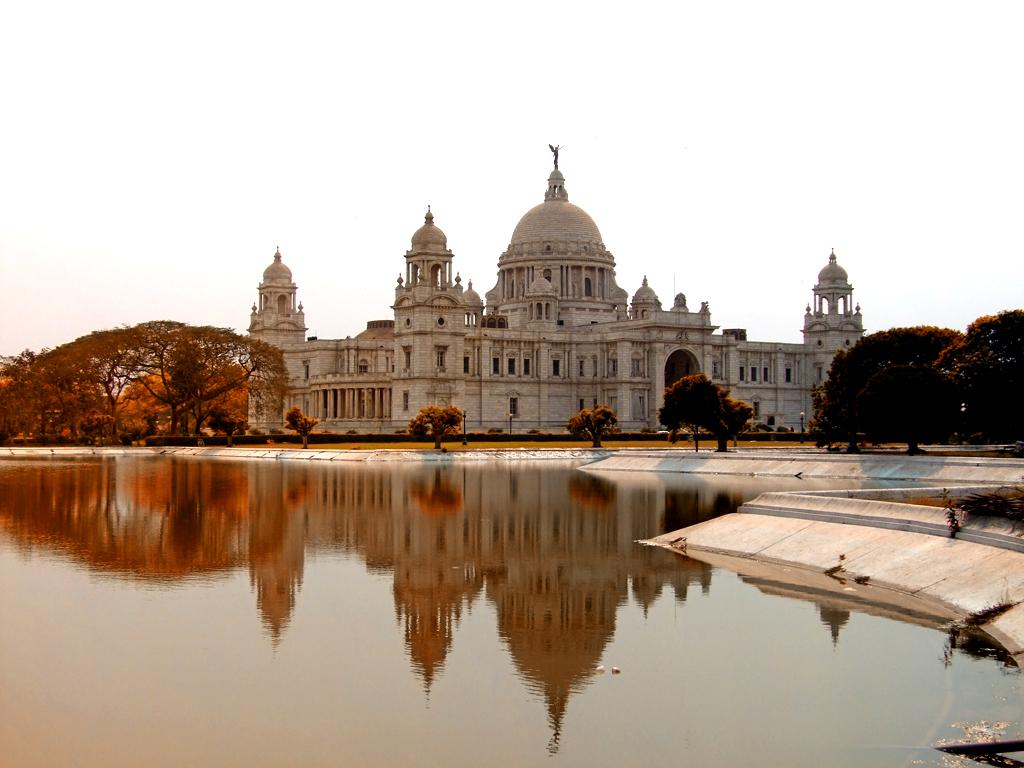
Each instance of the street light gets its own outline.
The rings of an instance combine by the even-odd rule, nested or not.
[[[462,441],[462,445],[466,446],[467,444],[466,426],[467,414],[466,410],[463,410],[462,414],[463,418],[462,424],[463,430]]]
[[[801,438],[800,442],[803,443],[804,441],[805,412],[801,411],[799,415],[800,417],[800,426]]]
[[[511,437],[512,431],[512,420],[515,414],[510,411],[508,414],[509,425],[508,429],[508,433]]]

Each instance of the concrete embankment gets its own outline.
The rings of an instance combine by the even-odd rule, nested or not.
[[[919,481],[931,484],[956,483],[989,483],[1006,484],[1024,482],[1024,460],[971,457],[960,457],[857,454],[830,454],[820,451],[791,449],[777,450],[744,450],[728,453],[696,452],[679,449],[646,450],[639,449],[612,453],[588,466],[587,470],[659,472],[759,476],[848,478],[858,480],[886,480]]]
[[[738,512],[660,536],[648,542],[743,573],[754,568],[776,569],[775,579],[795,583],[827,576],[846,600],[862,591],[866,600],[879,600],[878,587],[907,597],[886,599],[900,610],[922,610],[936,615],[948,610],[962,619],[999,606],[1012,606],[979,626],[1024,664],[1024,527],[1003,518],[966,518],[956,538],[950,538],[945,508],[920,503],[924,498],[939,504],[947,496],[955,499],[973,492],[993,490],[991,485],[970,487],[782,493],[765,493],[741,507]],[[816,572],[816,576],[799,576],[800,569]]]

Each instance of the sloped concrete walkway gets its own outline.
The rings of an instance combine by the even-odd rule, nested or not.
[[[905,503],[909,497],[941,499],[944,492],[956,497],[980,490],[992,490],[991,486],[976,487],[786,493],[766,493],[742,506],[738,512],[660,536],[647,542],[699,559],[720,555],[821,572],[844,581],[844,591],[864,587],[883,588],[920,599],[928,610],[948,609],[963,618],[1003,604],[1014,606],[981,627],[1024,665],[1024,526],[996,518],[967,519],[956,538],[950,538],[944,507]]]

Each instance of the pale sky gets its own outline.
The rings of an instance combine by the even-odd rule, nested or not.
[[[0,4],[0,355],[54,346],[97,329],[161,318],[246,329],[257,285],[278,244],[294,274],[311,332],[328,339],[357,334],[369,319],[387,319],[404,253],[429,203],[455,255],[455,269],[483,295],[495,283],[496,263],[521,215],[542,200],[551,163],[547,143],[563,144],[560,162],[570,199],[593,216],[617,262],[617,280],[632,296],[645,274],[667,308],[675,292],[685,292],[691,309],[708,300],[715,325],[747,328],[752,340],[799,341],[804,307],[832,247],[847,270],[868,331],[921,323],[963,328],[978,315],[1024,306],[1024,255],[1020,227],[1024,203],[1024,2],[804,2],[228,3],[34,2]]]

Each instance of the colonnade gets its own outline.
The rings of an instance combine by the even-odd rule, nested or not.
[[[329,419],[355,420],[360,419],[388,419],[391,415],[391,389],[384,387],[348,387],[344,388],[328,388],[315,390],[312,399],[314,406],[312,415],[322,420]]]

